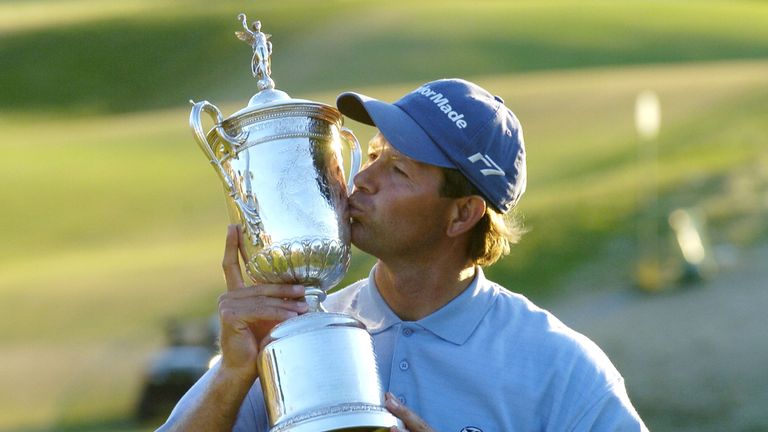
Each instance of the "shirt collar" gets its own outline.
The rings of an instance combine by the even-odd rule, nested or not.
[[[376,266],[373,266],[369,274],[367,282],[361,289],[358,299],[358,303],[357,318],[364,323],[371,334],[379,333],[402,321],[390,308],[381,296],[375,282],[375,274]]]
[[[441,338],[458,345],[463,344],[474,331],[492,305],[496,297],[494,285],[486,279],[481,268],[476,266],[476,275],[472,282],[462,293],[438,310],[415,323]],[[389,307],[380,294],[376,285],[374,276],[375,270],[375,265],[369,275],[367,284],[362,288],[359,299],[359,318],[366,326],[370,333],[374,334],[382,332],[402,321]]]

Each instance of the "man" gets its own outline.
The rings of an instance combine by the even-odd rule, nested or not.
[[[378,259],[368,278],[330,295],[324,304],[329,310],[350,314],[361,320],[372,334],[387,407],[411,431],[527,431],[646,430],[626,394],[623,379],[599,348],[523,297],[513,293],[486,279],[480,266],[493,264],[519,238],[520,230],[504,217],[517,204],[526,188],[525,151],[520,123],[500,98],[467,81],[452,79],[430,82],[390,104],[353,93],[342,93],[336,102],[341,112],[358,121],[376,126],[380,130],[370,143],[367,163],[354,180],[355,190],[349,200],[353,244]],[[238,260],[239,230],[229,227],[223,265],[229,291],[220,298],[222,360],[201,379],[180,402],[162,430],[266,430],[268,426],[255,363],[260,343],[274,324],[307,311],[302,286],[244,285]]]

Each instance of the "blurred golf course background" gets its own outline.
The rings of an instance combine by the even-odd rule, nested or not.
[[[681,259],[666,218],[676,208],[694,209],[705,221],[708,250],[726,272],[728,263],[768,242],[768,1],[370,1],[35,0],[1,0],[0,5],[0,381],[0,431],[67,431],[152,430],[158,423],[142,424],[133,419],[147,361],[163,344],[168,320],[211,316],[223,286],[219,264],[227,219],[221,185],[193,140],[188,125],[189,99],[213,101],[228,115],[245,105],[257,88],[250,74],[250,47],[234,38],[239,11],[262,21],[264,31],[273,35],[273,75],[278,87],[293,96],[332,104],[338,92],[352,89],[389,101],[429,79],[460,76],[477,82],[503,97],[524,124],[529,160],[528,191],[518,210],[530,231],[509,257],[487,271],[492,278],[544,305],[557,299],[575,274],[584,279],[585,293],[646,288],[635,302],[662,295],[684,295],[677,282]],[[662,124],[657,139],[639,138],[634,121],[636,96],[647,89],[656,93],[661,104]],[[651,430],[672,430],[666,419],[678,415],[648,396],[633,400]],[[682,421],[693,430],[704,430],[713,419],[706,404]],[[366,275],[372,259],[356,252],[346,283]],[[588,279],[605,272],[619,275],[624,284],[604,286]],[[653,257],[644,256],[640,235],[653,227]],[[768,430],[768,412],[745,427],[719,430]],[[348,122],[363,143],[373,130]],[[645,377],[626,377],[630,395]],[[754,344],[767,345],[765,333]]]

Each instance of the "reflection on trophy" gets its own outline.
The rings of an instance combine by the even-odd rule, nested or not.
[[[233,223],[241,223],[245,245],[243,256],[247,272],[255,283],[301,284],[306,286],[306,299],[311,310],[306,314],[286,321],[275,327],[269,337],[271,341],[259,355],[260,380],[272,432],[308,432],[344,430],[365,431],[387,430],[398,422],[383,406],[383,393],[378,376],[371,338],[363,324],[351,316],[325,312],[321,304],[328,290],[340,282],[347,270],[350,256],[350,235],[347,199],[354,175],[360,167],[360,148],[352,132],[342,126],[342,117],[338,110],[325,104],[292,98],[278,89],[270,76],[272,47],[268,34],[262,33],[259,20],[248,26],[245,15],[239,14],[244,29],[235,35],[253,47],[251,69],[259,90],[244,108],[225,119],[217,107],[206,101],[194,103],[189,120],[196,139],[223,183]],[[349,184],[345,184],[342,151],[343,142],[351,147]],[[215,122],[206,134],[201,123],[201,113],[207,113]]]

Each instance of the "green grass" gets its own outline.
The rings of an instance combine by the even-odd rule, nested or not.
[[[274,75],[279,87],[292,93],[379,84],[429,80],[439,76],[463,76],[481,71],[487,74],[613,65],[765,58],[768,52],[768,5],[763,2],[676,2],[596,1],[498,2],[424,1],[420,2],[310,1],[261,2],[253,5],[230,1],[212,3],[193,0],[166,2],[131,1],[119,7],[86,0],[62,2],[24,0],[2,3],[6,18],[0,20],[0,64],[4,65],[0,85],[0,106],[29,110],[68,108],[71,112],[128,111],[175,106],[193,97],[241,100],[248,97],[255,87],[248,68],[249,48],[231,35],[238,27],[235,16],[241,10],[264,22],[265,31],[274,34]]]
[[[162,327],[170,317],[211,315],[222,286],[219,262],[227,219],[220,184],[193,140],[187,125],[189,98],[212,100],[227,114],[240,108],[254,90],[248,71],[249,48],[232,37],[239,10],[261,19],[275,41],[275,76],[278,86],[295,96],[332,103],[339,89],[354,88],[389,101],[435,76],[459,75],[471,78],[502,96],[524,123],[529,159],[529,188],[519,210],[530,231],[503,262],[487,270],[491,277],[537,300],[553,296],[570,270],[600,255],[604,244],[617,237],[633,237],[638,216],[662,219],[675,206],[700,204],[702,191],[720,188],[726,179],[754,169],[767,156],[768,68],[768,5],[763,2],[474,2],[414,2],[298,1],[252,5],[234,2],[128,0],[124,1],[0,1],[0,151],[0,359],[0,407],[0,430],[140,430],[129,420],[145,362],[162,341]],[[658,91],[664,112],[656,165],[645,159],[632,122],[635,95],[648,88]],[[735,206],[756,213],[754,206],[714,197],[707,202],[717,225],[731,228]],[[372,259],[356,252],[345,283],[366,276]],[[729,230],[727,241],[745,241],[766,230]],[[648,207],[655,168],[661,198],[658,206]],[[362,142],[368,140],[373,130],[351,123]],[[676,65],[636,66],[664,62]],[[737,195],[725,189],[718,196]]]

